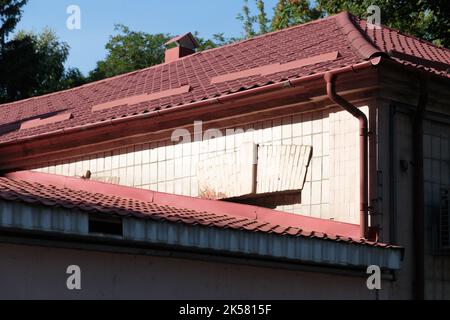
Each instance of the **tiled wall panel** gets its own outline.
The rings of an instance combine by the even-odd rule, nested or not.
[[[195,197],[199,196],[197,170],[199,161],[239,149],[243,143],[248,142],[259,144],[288,145],[305,145],[313,147],[313,154],[299,204],[278,205],[278,210],[328,219],[358,223],[358,165],[358,122],[345,111],[336,110],[305,113],[249,124],[238,128],[242,129],[234,134],[218,138],[179,144],[173,143],[170,139],[131,146],[87,156],[51,163],[35,170],[42,172],[82,177],[88,169],[93,173],[93,178],[102,181],[151,190]]]

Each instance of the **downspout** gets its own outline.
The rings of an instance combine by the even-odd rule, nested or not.
[[[325,79],[327,86],[327,94],[330,100],[331,100],[356,118],[359,122],[359,128],[360,160],[359,164],[360,180],[360,232],[361,238],[368,239],[369,237],[368,227],[369,207],[368,194],[369,190],[368,183],[369,174],[368,151],[368,138],[369,134],[368,129],[368,118],[364,113],[355,106],[336,93],[336,81],[337,77],[340,72],[336,72],[330,71],[325,74]],[[350,69],[354,72],[359,71],[353,65]]]
[[[425,253],[424,242],[425,241],[424,226],[425,221],[424,216],[424,194],[423,149],[423,118],[428,100],[428,80],[424,74],[420,74],[419,79],[420,93],[417,110],[414,116],[413,131],[414,131],[413,138],[415,171],[414,172],[414,210],[413,214],[414,244],[414,295],[416,300],[422,300],[425,298],[424,293],[425,272],[424,267],[424,257]]]

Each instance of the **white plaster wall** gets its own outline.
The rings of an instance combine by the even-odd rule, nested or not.
[[[262,299],[267,300],[286,299],[376,299],[375,292],[367,290],[366,278],[312,272],[294,271],[285,269],[256,267],[223,263],[203,262],[202,261],[108,253],[4,244],[0,244],[0,299],[182,299],[187,300],[194,299],[249,300]],[[78,265],[81,269],[81,291],[69,291],[66,286],[67,277],[66,270],[69,265]],[[392,299],[391,292],[393,283],[383,281],[380,299]]]

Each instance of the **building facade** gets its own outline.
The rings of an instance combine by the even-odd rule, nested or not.
[[[450,51],[386,28],[370,29],[364,21],[345,13],[216,49],[194,53],[195,41],[190,34],[174,39],[178,46],[169,50],[165,64],[58,93],[0,106],[0,223],[1,229],[0,298],[33,298],[268,299],[450,299],[448,192],[450,181],[450,134],[449,83]],[[66,267],[77,264],[83,274],[81,291],[66,289]],[[375,265],[382,270],[382,290],[367,288],[367,267]]]

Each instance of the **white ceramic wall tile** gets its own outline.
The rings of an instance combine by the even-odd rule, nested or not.
[[[90,169],[96,178],[110,180],[124,185],[158,191],[198,197],[197,163],[202,160],[231,151],[237,151],[246,141],[258,144],[267,143],[274,145],[307,145],[313,147],[313,159],[306,176],[301,203],[277,206],[283,210],[300,214],[317,216],[325,218],[357,223],[358,212],[350,212],[357,202],[353,195],[357,193],[358,173],[357,169],[358,149],[357,121],[345,112],[319,112],[301,114],[250,124],[240,128],[235,128],[233,134],[226,135],[225,129],[221,138],[177,144],[168,139],[163,141],[153,141],[84,157],[71,159],[63,163],[51,163],[35,170],[46,173],[51,172],[64,175],[81,177]],[[430,147],[429,154],[435,156],[449,157],[448,152],[443,146],[449,145],[449,139],[435,139],[434,147]],[[430,165],[431,179],[435,179],[438,171],[437,164],[434,170]],[[446,169],[441,165],[439,169],[441,175]],[[434,136],[430,134],[430,142]]]

